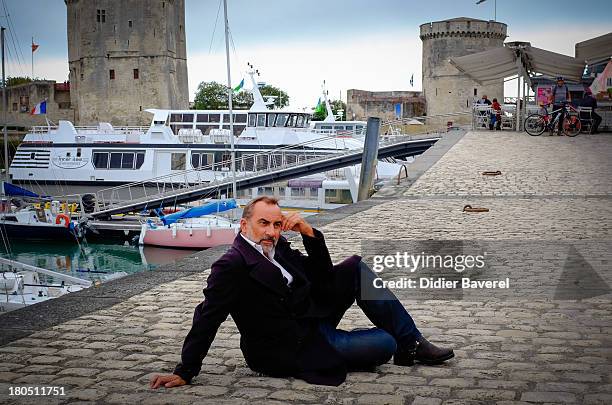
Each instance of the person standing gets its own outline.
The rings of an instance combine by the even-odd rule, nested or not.
[[[553,105],[553,111],[560,110],[560,112],[554,113],[552,118],[555,119],[556,115],[561,114],[559,119],[558,130],[560,136],[562,133],[563,127],[562,127],[565,116],[565,103],[571,103],[571,95],[568,87],[565,83],[563,77],[557,77],[557,82],[556,86],[552,89],[551,101]]]
[[[492,110],[491,115],[491,121],[489,125],[489,129],[492,130],[495,128],[497,130],[501,130],[501,106],[497,99],[498,98],[494,98],[491,106]]]

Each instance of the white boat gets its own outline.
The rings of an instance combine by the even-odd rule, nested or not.
[[[209,170],[198,170],[199,180],[212,181],[220,175],[228,175],[230,154],[229,111],[221,110],[172,110],[148,109],[153,116],[150,128],[114,127],[108,123],[100,123],[94,127],[75,127],[70,121],[60,121],[58,126],[34,126],[18,147],[8,172],[14,184],[27,185],[36,192],[48,185],[84,185],[102,188],[147,180],[188,170],[211,166]],[[237,172],[248,172],[267,168],[280,160],[294,162],[343,150],[359,148],[364,143],[355,139],[329,137],[310,128],[310,113],[268,109],[251,74],[254,102],[249,110],[234,111],[234,129]],[[276,149],[305,143],[299,150],[274,153]],[[270,150],[270,154],[260,153]],[[259,154],[254,160],[253,154]]]
[[[337,135],[341,137],[349,137],[360,138],[366,135],[365,134],[367,123],[366,121],[337,121],[330,104],[327,94],[328,93],[325,87],[325,80],[322,87],[322,96],[327,115],[323,121],[311,121],[311,128],[316,132],[329,135]]]
[[[55,195],[67,194],[63,188],[70,185],[71,193],[92,193],[113,186],[146,181],[164,176],[187,172],[187,176],[171,176],[170,182],[208,182],[230,175],[230,151],[229,110],[170,110],[150,109],[153,119],[149,128],[116,128],[107,123],[101,123],[96,127],[75,127],[70,121],[60,121],[58,126],[34,127],[19,146],[9,170],[13,182],[43,193]],[[347,121],[311,123],[309,113],[284,110],[269,110],[254,80],[254,72],[250,72],[254,102],[250,109],[234,111],[234,136],[237,174],[266,169],[284,164],[291,164],[341,151],[361,148],[364,142],[358,135],[364,132],[365,123],[360,121]],[[347,170],[338,170],[323,176],[334,185],[342,183],[338,193],[351,188],[351,202],[355,202],[358,166],[352,168],[353,179],[344,178]],[[402,165],[382,161],[377,168],[378,178],[396,177]],[[317,206],[329,208],[334,205],[319,201]],[[307,190],[298,188],[288,193],[302,194]],[[329,191],[322,189],[323,197]],[[76,192],[72,186],[79,186]]]
[[[71,292],[79,291],[92,285],[91,281],[81,279],[71,276],[37,267],[18,262],[0,257],[0,263],[4,269],[0,273],[0,313],[18,309],[64,295]],[[46,278],[40,277],[42,275],[49,276]],[[7,272],[5,266],[9,268]]]
[[[21,271],[17,272],[0,272],[0,313],[17,309],[34,304],[75,291],[81,290],[83,287],[79,285],[67,285],[63,284],[53,285],[43,284],[37,272],[29,271]]]

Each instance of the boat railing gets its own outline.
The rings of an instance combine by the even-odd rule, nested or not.
[[[223,191],[229,192],[232,184],[231,159],[228,157],[222,161],[145,180],[100,190],[89,201],[88,205],[93,205],[93,214],[105,212],[127,212],[133,207],[140,206],[149,209],[172,205],[174,199],[187,193],[192,193],[200,199],[204,189],[211,196],[219,194]],[[346,155],[363,153],[363,144],[355,143],[361,136],[355,133],[348,137],[328,136],[315,139],[299,144],[289,145],[271,150],[240,156],[236,161],[235,180],[241,182],[252,178],[280,172],[301,166],[306,166],[327,160],[332,161]],[[415,141],[442,137],[447,128],[430,129],[420,134],[381,136],[379,143],[381,147]],[[56,197],[60,199],[82,201],[82,195]],[[402,124],[400,119],[394,124]]]
[[[79,285],[86,287],[90,287],[93,282],[58,272],[38,267],[13,260],[4,258],[0,258],[0,266],[2,271],[31,271],[50,276],[57,280]]]
[[[173,198],[185,193],[211,187],[217,190],[230,189],[232,182],[232,175],[229,169],[231,165],[231,158],[204,166],[125,185],[104,189],[97,192],[95,196],[95,212],[123,209],[152,201],[165,201],[165,205],[171,205]],[[363,152],[363,146],[354,148],[355,139],[350,137],[328,136],[302,143],[242,156],[236,160],[235,180],[241,181],[271,173],[290,169],[295,167],[338,158],[345,155]],[[431,133],[423,136],[413,135],[383,139],[380,144],[383,146],[431,137]],[[336,152],[329,153],[333,142]],[[346,143],[352,141],[352,145]]]
[[[97,126],[75,126],[76,134],[82,134],[95,135],[93,134],[116,135],[141,134],[146,133],[150,127],[138,126],[128,126],[108,128],[101,128]],[[43,126],[32,126],[29,133],[36,134],[45,134],[56,130],[60,127],[56,125],[47,125]]]
[[[30,133],[37,134],[42,134],[50,132],[58,129],[58,126],[52,125],[48,125],[50,126],[35,126],[31,127],[30,132]]]
[[[102,128],[95,126],[76,126],[75,129],[77,133],[98,134],[124,134],[145,133],[150,127],[136,126],[130,126],[107,128]]]

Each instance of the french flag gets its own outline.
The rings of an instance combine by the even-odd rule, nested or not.
[[[46,100],[35,105],[31,112],[31,115],[39,115],[46,114]]]

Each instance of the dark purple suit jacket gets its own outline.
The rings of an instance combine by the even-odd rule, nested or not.
[[[231,314],[241,334],[240,346],[249,368],[273,376],[294,376],[315,384],[338,385],[346,379],[346,366],[343,360],[318,331],[317,325],[320,320],[332,316],[336,307],[334,297],[347,295],[347,291],[339,292],[338,285],[345,285],[347,289],[354,288],[353,282],[339,283],[337,274],[351,272],[336,272],[328,252],[322,233],[315,229],[315,237],[302,236],[307,256],[290,247],[290,243],[282,236],[276,245],[275,259],[294,277],[291,287],[287,286],[280,270],[238,235],[230,249],[213,264],[204,290],[205,300],[195,308],[192,327],[184,342],[181,360],[174,372],[188,382],[200,372],[202,362],[210,347],[221,323]],[[361,258],[354,256],[338,266],[357,266]]]

